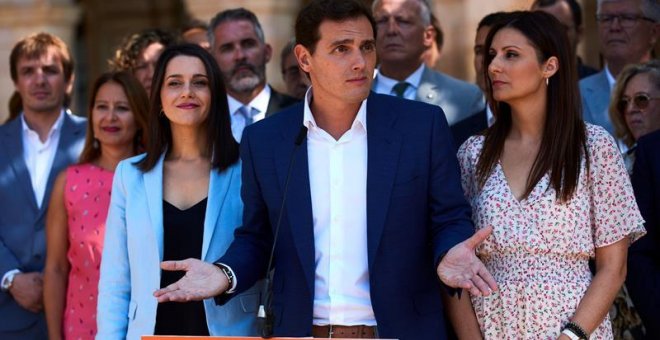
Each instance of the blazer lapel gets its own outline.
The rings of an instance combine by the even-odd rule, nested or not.
[[[79,125],[75,125],[68,113],[65,113],[60,133],[60,139],[50,172],[44,197],[44,201],[49,200],[51,195],[53,184],[60,171],[78,160],[81,149],[73,146],[76,142],[81,140],[80,136],[84,131],[84,124]],[[48,205],[42,203],[41,208],[40,215],[45,213]]]
[[[292,152],[295,152],[286,198],[285,212],[296,249],[305,272],[308,287],[313,293],[314,272],[315,268],[314,259],[314,241],[312,212],[306,139],[296,149],[294,142],[302,125],[303,119],[303,110],[301,105],[298,115],[290,115],[291,119],[282,126],[282,138],[275,147],[274,154],[283,155],[275,159],[279,185],[283,195]],[[274,233],[277,221],[272,221],[272,227]],[[283,219],[281,228],[285,228],[287,224]],[[278,245],[283,246],[281,238]]]
[[[162,261],[163,257],[163,164],[165,152],[163,153],[153,169],[143,174],[147,203],[151,222],[151,226],[158,244],[159,260]]]
[[[230,167],[222,173],[220,173],[215,169],[211,169],[207,205],[204,223],[203,242],[201,258],[203,260],[205,259],[216,228],[216,224],[223,207],[235,169],[235,167]]]
[[[13,172],[17,182],[17,186],[22,190],[29,203],[29,207],[36,213],[39,209],[37,205],[35,196],[28,170],[23,155],[22,126],[20,118],[17,118],[8,123],[6,134],[3,135],[4,140],[2,144],[5,145],[4,150],[7,155],[7,160]]]
[[[369,267],[371,272],[384,227],[386,216],[389,209],[390,198],[397,170],[399,154],[401,149],[401,135],[392,128],[395,116],[386,108],[379,104],[378,97],[371,94],[367,103],[367,114],[368,154],[367,181],[367,231]]]

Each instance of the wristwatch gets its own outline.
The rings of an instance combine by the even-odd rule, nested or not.
[[[5,292],[7,292],[10,288],[12,286],[15,275],[21,273],[21,271],[17,269],[16,269],[8,271],[3,277],[0,285],[0,289]]]
[[[216,263],[212,263],[216,266],[222,271],[227,278],[228,282],[228,287],[226,292],[225,293],[231,294],[235,289],[235,279],[233,271],[231,268],[224,264],[217,262]]]

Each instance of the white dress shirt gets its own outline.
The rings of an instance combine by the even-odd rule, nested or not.
[[[313,311],[313,325],[377,325],[371,304],[368,267],[367,238],[366,192],[367,174],[367,139],[366,100],[363,101],[351,128],[338,141],[317,125],[309,106],[312,93],[312,88],[306,94],[303,124],[308,128],[307,143],[308,161],[315,247],[315,275]]]
[[[264,118],[268,107],[269,99],[270,101],[271,89],[267,83],[262,91],[246,105],[242,103],[228,94],[227,97],[230,115],[232,134],[237,142],[240,142],[243,130],[249,123],[253,123]],[[247,106],[251,116],[251,122],[246,121],[245,116],[239,111],[243,106]]]
[[[30,176],[32,187],[38,207],[42,206],[47,185],[52,166],[59,142],[65,112],[63,109],[58,118],[51,128],[45,141],[41,141],[38,134],[27,125],[23,114],[20,115],[22,126],[23,157]]]
[[[417,91],[421,82],[422,75],[424,70],[424,64],[422,63],[417,70],[416,70],[405,79],[404,81],[409,84],[404,93],[404,98],[411,100],[416,100]],[[374,92],[382,94],[395,95],[394,88],[395,85],[401,81],[384,76],[381,72],[377,72],[375,76],[375,83]]]

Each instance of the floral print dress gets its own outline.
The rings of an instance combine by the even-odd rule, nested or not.
[[[587,124],[587,142],[590,165],[589,173],[583,159],[578,186],[571,200],[561,205],[555,198],[556,192],[550,185],[548,173],[541,179],[526,198],[518,201],[511,191],[501,166],[497,164],[482,189],[477,184],[476,165],[483,146],[484,136],[472,136],[461,147],[458,153],[464,192],[472,207],[475,226],[481,228],[491,225],[494,229],[490,237],[477,248],[477,253],[497,282],[500,290],[487,297],[472,297],[472,302],[483,334],[486,339],[556,339],[564,326],[574,314],[592,279],[588,261],[595,256],[595,248],[607,246],[629,236],[632,242],[645,233],[643,223],[624,164],[612,138],[602,128]],[[591,339],[611,339],[613,333],[607,316],[592,334]]]

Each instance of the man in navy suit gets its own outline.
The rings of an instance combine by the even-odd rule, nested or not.
[[[491,228],[475,233],[470,217],[470,209],[461,191],[459,172],[446,119],[439,107],[370,92],[376,60],[374,32],[375,24],[367,8],[357,0],[316,0],[302,10],[297,19],[295,53],[301,67],[310,77],[312,85],[304,102],[247,128],[241,145],[244,211],[243,224],[226,254],[214,266],[190,259],[163,263],[162,269],[188,271],[182,280],[155,293],[159,301],[182,301],[216,296],[221,304],[265,275],[275,234],[272,313],[274,320],[274,335],[294,336],[420,339],[446,339],[440,281],[451,287],[469,289],[472,294],[488,294],[498,287],[474,252],[474,247],[489,235]],[[449,308],[465,324],[456,331],[466,336],[480,336],[475,320],[468,297],[447,297]],[[279,233],[275,231],[286,195]]]
[[[636,159],[631,180],[638,205],[644,219],[647,235],[636,242],[630,247],[628,259],[628,270],[626,286],[641,317],[647,330],[646,339],[660,339],[660,324],[658,320],[660,305],[660,254],[660,152],[660,130],[639,138],[635,153]]]
[[[22,103],[22,114],[0,127],[0,184],[0,275],[2,277],[0,299],[0,339],[46,339],[47,335],[42,303],[42,274],[45,258],[45,217],[53,183],[58,173],[78,159],[85,135],[85,119],[72,116],[64,106],[67,93],[71,88],[73,80],[73,64],[69,50],[61,39],[46,33],[38,33],[25,38],[15,45],[10,56],[11,76]]]

